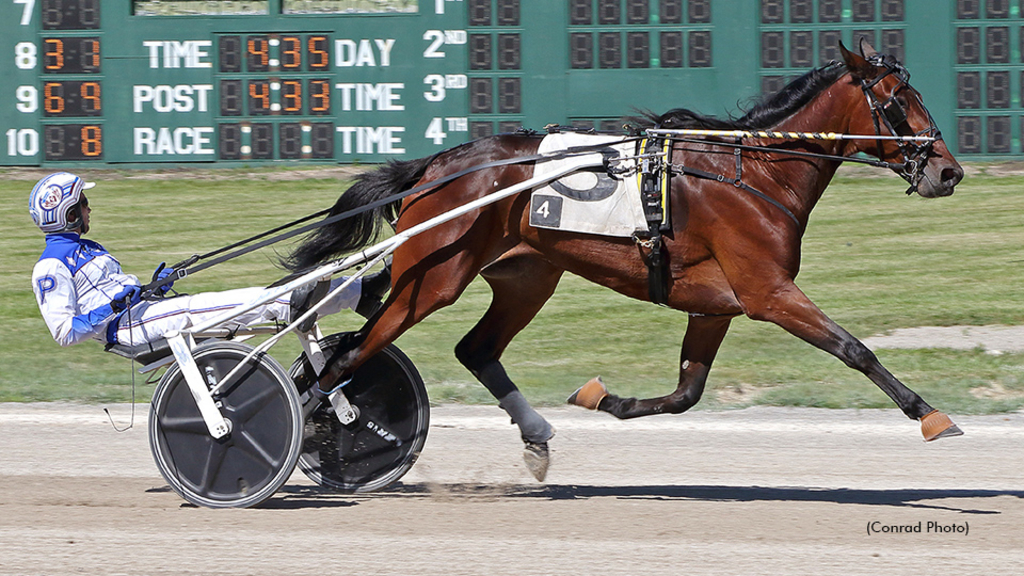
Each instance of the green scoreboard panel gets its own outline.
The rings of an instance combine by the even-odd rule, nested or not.
[[[838,57],[838,40],[854,47],[861,37],[905,62],[952,149],[969,158],[1021,157],[1024,21],[1019,0],[0,0],[0,133],[0,166],[60,166],[95,164],[152,165],[158,163],[355,163],[424,156],[482,135],[554,124],[617,130],[625,115],[684,107],[715,115],[734,113],[745,101],[776,89],[811,68]]]

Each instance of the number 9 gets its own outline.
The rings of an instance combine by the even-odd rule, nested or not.
[[[37,111],[38,107],[38,90],[33,86],[19,86],[16,91],[16,96],[19,101],[16,106],[17,110],[24,113],[33,113]]]

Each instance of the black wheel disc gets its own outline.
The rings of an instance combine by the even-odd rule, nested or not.
[[[302,452],[298,466],[308,477],[322,486],[344,492],[366,492],[380,489],[400,479],[413,465],[425,442],[429,425],[429,403],[423,382],[411,361],[393,344],[365,362],[355,373],[351,382],[342,389],[360,416],[350,425],[342,425],[328,403],[320,404],[306,419]],[[304,400],[312,401],[308,392],[314,372],[301,355],[289,371]],[[320,342],[327,357],[338,343],[340,335],[332,335]]]
[[[178,494],[194,504],[213,508],[254,506],[274,494],[290,476],[297,461],[302,438],[302,418],[301,405],[293,384],[281,366],[271,357],[264,355],[250,361],[223,392],[214,398],[231,427],[230,434],[217,440],[211,436],[179,367],[176,363],[163,377],[154,394],[150,416],[150,444],[157,465],[165,479]],[[221,381],[253,348],[241,343],[216,341],[202,344],[194,349],[193,356],[202,375]]]

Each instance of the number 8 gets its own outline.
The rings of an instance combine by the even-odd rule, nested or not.
[[[21,42],[15,45],[15,60],[16,66],[20,69],[31,69],[35,68],[37,60],[36,54],[37,54],[36,46],[30,42]]]

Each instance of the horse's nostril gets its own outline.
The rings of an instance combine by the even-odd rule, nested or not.
[[[951,187],[959,183],[962,179],[964,174],[962,168],[958,167],[950,167],[942,170],[941,175],[941,180],[944,185]]]

